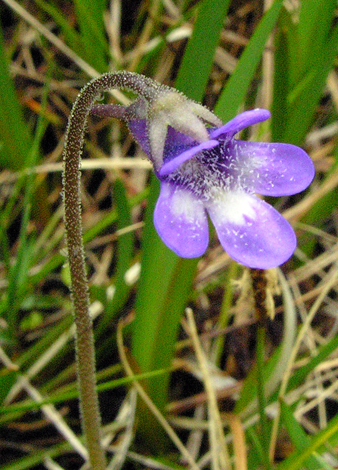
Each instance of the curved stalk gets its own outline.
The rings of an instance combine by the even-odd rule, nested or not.
[[[101,93],[113,88],[131,89],[140,94],[148,94],[154,86],[151,82],[135,74],[121,72],[113,74],[106,74],[92,81],[82,89],[73,107],[70,117],[65,141],[63,183],[63,191],[65,210],[65,224],[69,264],[70,268],[72,300],[76,327],[76,354],[82,427],[86,440],[91,468],[97,470],[104,470],[106,466],[106,457],[100,442],[101,436],[101,422],[96,384],[96,378],[94,338],[91,319],[89,313],[89,296],[83,245],[81,215],[80,168],[86,121],[91,108],[97,96]]]

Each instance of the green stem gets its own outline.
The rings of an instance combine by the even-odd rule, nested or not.
[[[80,93],[73,107],[69,121],[65,143],[63,184],[64,188],[65,221],[69,266],[70,266],[72,299],[76,328],[76,342],[78,381],[83,432],[85,434],[91,467],[96,470],[103,470],[106,466],[106,457],[100,442],[101,434],[101,422],[96,384],[95,350],[92,323],[89,312],[89,296],[84,254],[82,231],[81,213],[80,167],[86,120],[96,98],[100,93],[116,87],[125,88],[134,85],[138,77],[132,74],[118,73],[115,74],[106,74],[90,82]]]
[[[72,298],[76,330],[76,353],[78,382],[82,424],[82,428],[85,435],[91,468],[98,470],[104,470],[106,466],[106,457],[100,442],[101,436],[101,422],[96,384],[95,349],[92,322],[89,312],[89,296],[82,235],[80,185],[80,164],[85,122],[87,118],[91,104],[94,100],[97,93],[89,88],[89,93],[85,91],[80,94],[73,108],[69,121],[64,153],[64,167],[63,182],[64,188],[65,222],[69,267],[70,265]]]

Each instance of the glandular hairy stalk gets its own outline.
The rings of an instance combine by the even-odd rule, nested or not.
[[[83,245],[81,215],[80,166],[86,121],[92,106],[98,96],[103,92],[113,88],[131,89],[137,93],[148,93],[147,85],[152,86],[143,79],[141,88],[139,75],[121,72],[113,74],[106,74],[92,81],[82,89],[73,107],[70,117],[65,141],[63,183],[63,192],[65,211],[65,224],[68,256],[71,278],[71,288],[73,308],[76,327],[76,352],[82,428],[85,435],[91,468],[97,470],[102,470],[106,468],[106,459],[104,450],[101,444],[101,422],[96,384],[95,354],[92,321],[89,314],[89,296]]]

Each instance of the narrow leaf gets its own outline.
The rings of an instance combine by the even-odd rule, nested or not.
[[[220,34],[223,24],[231,0],[204,0],[200,6],[192,36],[189,41],[176,79],[175,86],[194,100],[201,101],[208,81],[212,66],[216,47],[218,46]],[[193,77],[193,79],[187,80],[187,76]]]
[[[0,165],[4,168],[15,170],[19,170],[23,167],[32,142],[29,131],[24,119],[22,109],[15,90],[13,82],[9,74],[9,68],[7,59],[5,55],[2,32],[0,30],[0,107],[1,111],[0,116]]]
[[[236,69],[227,83],[219,99],[215,108],[216,114],[225,122],[234,117],[238,109],[243,102],[262,56],[266,42],[271,32],[277,21],[282,5],[282,0],[276,0],[271,8],[266,12],[241,56]]]

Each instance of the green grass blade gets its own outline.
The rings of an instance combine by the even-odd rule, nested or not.
[[[181,260],[170,250],[163,243],[157,234],[153,222],[153,213],[159,191],[159,183],[153,174],[144,227],[142,245],[143,251],[141,276],[135,306],[136,317],[132,325],[132,353],[142,372],[154,370],[161,364],[160,368],[169,368],[171,364],[180,321],[189,294],[192,281],[197,265],[197,259]],[[168,443],[167,436],[148,410],[141,402],[137,417],[142,424],[137,431],[140,437],[157,453],[165,449]],[[158,407],[163,411],[168,399],[169,373],[160,379],[153,379],[146,383],[147,392]]]
[[[29,470],[33,468],[37,465],[45,461],[46,457],[53,458],[63,454],[64,453],[71,450],[71,445],[68,442],[52,446],[46,451],[45,449],[41,450],[37,450],[33,453],[28,456],[24,457],[6,465],[2,465],[2,470]]]
[[[74,2],[82,40],[82,44],[86,55],[86,60],[101,73],[102,73],[108,70],[108,59],[109,49],[105,31],[103,17],[106,6],[106,2],[103,0],[75,0]]]
[[[322,226],[325,220],[329,218],[338,205],[338,189],[336,186],[332,191],[325,195],[311,207],[311,208],[303,218],[304,223],[311,225]],[[334,163],[330,169],[325,175],[321,184],[325,184],[325,181],[330,179],[337,170],[338,158],[338,147],[336,147],[333,157],[334,157]]]
[[[58,8],[54,6],[49,2],[45,0],[34,0],[37,5],[50,16],[61,29],[64,35],[65,39],[65,43],[69,45],[75,53],[76,52],[81,58],[85,59],[84,55],[85,51],[81,42],[81,37],[79,33],[71,26],[65,17]]]
[[[0,372],[0,404],[1,406],[8,393],[17,380],[17,372],[15,371],[10,371],[6,369],[2,369]]]
[[[36,360],[36,358],[43,354],[45,350],[49,348],[51,344],[59,338],[67,329],[71,327],[73,320],[71,316],[65,316],[62,320],[49,330],[36,342],[28,349],[26,350],[17,358],[16,363],[20,368],[21,370],[25,370],[29,368]]]
[[[0,167],[16,170],[21,169],[24,165],[32,143],[29,131],[23,115],[22,109],[15,90],[13,82],[9,74],[8,60],[5,54],[2,32],[0,30],[0,107],[1,111],[0,116]]]
[[[319,452],[325,443],[329,441],[332,437],[337,435],[338,431],[338,415],[336,415],[328,424],[326,428],[321,430],[309,441],[308,446],[301,451],[295,452],[289,457],[276,467],[279,470],[298,470],[303,467],[308,458],[312,456],[315,452]]]
[[[298,26],[298,45],[300,53],[295,69],[303,73],[316,58],[321,56],[322,49],[326,47],[326,42],[330,34],[334,19],[337,5],[336,0],[306,0],[301,3]]]
[[[338,336],[334,336],[331,340],[321,346],[318,350],[318,354],[312,358],[304,365],[299,369],[295,371],[293,375],[290,379],[287,390],[288,392],[297,388],[303,383],[305,379],[319,364],[323,362],[337,349],[338,345]]]
[[[133,338],[132,347],[133,353],[142,371],[147,371],[170,366],[175,345],[179,323],[184,308],[194,272],[197,264],[197,260],[181,260],[168,248],[162,242],[156,232],[153,222],[153,212],[158,196],[158,182],[153,176],[152,190],[148,201],[148,205],[143,236],[143,248],[142,271],[135,307],[136,315],[133,327]],[[153,383],[154,392],[150,394],[159,407],[163,409],[167,399],[167,389],[169,377],[157,384]],[[182,283],[182,273],[185,278]]]
[[[338,43],[338,27],[336,27],[328,41],[327,45],[323,51],[321,56],[307,73],[301,82],[292,90],[288,93],[288,119],[283,141],[299,145],[303,142],[307,131],[312,122],[316,107],[320,99],[327,77],[337,53]]]
[[[92,240],[103,231],[109,227],[113,224],[118,220],[118,213],[116,210],[112,210],[104,217],[93,226],[84,233],[84,244]],[[132,208],[143,202],[147,198],[149,194],[149,188],[147,188],[142,191],[129,199],[129,204],[130,208]]]
[[[75,382],[67,392],[60,392],[39,402],[35,402],[31,400],[25,400],[21,403],[5,406],[0,406],[1,423],[6,423],[6,414],[19,413],[23,413],[29,411],[41,409],[42,406],[50,404],[58,404],[66,402],[73,399],[78,399],[79,393]],[[159,377],[167,375],[169,371],[167,369],[157,370],[140,374],[136,374],[132,377],[124,377],[97,384],[97,391],[102,392],[108,390],[113,390],[120,387],[124,387],[131,384],[136,380],[141,381],[155,377]]]
[[[117,256],[116,277],[114,285],[115,291],[112,299],[108,301],[105,307],[105,314],[102,318],[96,333],[98,334],[103,331],[106,326],[112,321],[114,316],[124,305],[129,295],[130,287],[125,280],[125,275],[131,264],[134,250],[134,233],[130,231],[118,238]],[[131,218],[130,207],[127,197],[125,188],[121,180],[116,180],[114,184],[114,199],[117,207],[118,217],[118,221],[117,230],[124,229],[132,224]]]
[[[330,341],[318,348],[318,353],[315,357],[310,358],[308,362],[300,368],[296,370],[290,378],[288,384],[286,393],[290,392],[303,384],[305,380],[314,370],[317,366],[323,362],[337,349],[338,345],[338,336],[334,336]],[[277,401],[279,392],[278,390],[270,397],[270,402]],[[240,403],[244,405],[245,404],[242,399],[242,394],[240,398]],[[247,387],[245,381],[245,387],[248,393]],[[250,395],[247,395],[248,400]]]
[[[244,412],[247,407],[255,400],[257,400],[258,394],[257,373],[257,366],[255,365],[250,371],[244,381],[240,397],[236,404],[234,412],[237,414]],[[281,349],[277,349],[271,357],[265,362],[262,374],[265,378],[266,383],[269,380],[278,364],[280,357]]]
[[[231,0],[204,0],[200,6],[192,36],[189,41],[179,70],[175,85],[179,90],[183,90],[189,97],[198,101],[202,101],[203,95],[212,67],[214,56],[214,52],[218,44],[223,23]],[[190,75],[194,78],[187,82],[186,78]],[[199,64],[197,69],[196,64]]]
[[[181,316],[189,295],[191,283],[197,266],[197,260],[181,260],[170,250],[163,243],[159,238],[153,225],[153,212],[159,192],[159,182],[153,177],[147,211],[146,224],[143,235],[143,252],[141,277],[136,302],[136,318],[133,325],[132,352],[142,371],[150,370],[161,367],[165,368],[170,365],[172,358]],[[191,98],[200,99],[204,93],[218,40],[220,31],[216,32],[204,45],[204,56],[205,63],[197,58],[195,48],[188,45],[182,64],[177,81],[177,87]],[[203,3],[191,42],[198,41],[201,47],[201,39],[204,33],[199,32],[199,28],[204,29],[207,23],[212,30],[210,11],[215,2],[208,0]],[[166,403],[169,375],[160,381],[152,381],[149,385],[148,391],[158,406],[163,409]],[[225,16],[227,9],[227,2],[216,2],[217,10]],[[145,424],[142,430],[149,438],[154,430],[151,423],[147,431]],[[192,76],[198,78],[193,88],[191,88]],[[190,61],[194,61],[194,66],[191,70]],[[149,418],[144,415],[143,424]],[[221,25],[221,17],[216,23]]]
[[[294,417],[291,409],[286,405],[284,401],[280,401],[281,411],[281,420],[284,425],[285,426],[291,440],[297,450],[301,451],[307,448],[311,439],[305,432],[298,422]],[[312,456],[307,459],[306,464],[306,468],[309,470],[318,470],[318,464],[313,456]]]
[[[251,469],[262,468],[261,463],[265,461],[266,455],[266,448],[263,447],[263,443],[260,434],[260,430],[258,430],[253,426],[247,428],[246,433],[247,437],[248,445],[250,449],[250,452],[248,452],[248,466],[247,468]]]
[[[276,33],[275,38],[275,62],[274,66],[277,71],[274,75],[272,111],[271,130],[273,141],[279,142],[283,141],[284,136],[288,120],[288,111],[287,100],[289,76],[289,44],[284,27],[280,27]]]
[[[61,28],[65,42],[72,50],[96,69],[102,73],[108,71],[109,57],[109,48],[106,36],[103,18],[106,7],[106,2],[101,0],[97,1],[74,1],[79,28],[79,32],[70,24],[58,8],[45,0],[35,0],[35,2],[40,8],[51,16],[57,25]]]
[[[309,4],[302,2],[301,13],[298,26],[294,24],[290,18],[288,13],[284,12],[281,30],[277,35],[276,48],[275,77],[273,104],[272,137],[275,140],[301,145],[312,122],[315,111],[323,91],[327,77],[335,59],[338,48],[338,26],[332,27],[334,15],[333,1],[328,2],[328,7],[322,8],[314,21],[313,14],[314,2],[310,0]],[[305,51],[301,48],[304,42],[303,47],[308,47]],[[318,23],[318,37],[316,27]]]
[[[65,39],[65,43],[77,54],[97,70],[102,73],[108,71],[109,57],[109,48],[103,18],[107,6],[105,1],[101,0],[89,1],[91,0],[78,0],[74,2],[79,29],[79,32],[71,25],[60,11],[58,6],[44,0],[35,0],[35,3],[52,18],[61,29]]]
[[[26,177],[25,192],[23,202],[23,214],[20,228],[19,241],[19,246],[15,264],[11,266],[8,278],[7,298],[5,309],[8,314],[7,320],[12,337],[15,338],[17,334],[17,313],[26,294],[27,285],[26,281],[33,256],[32,255],[34,249],[31,242],[28,237],[28,226],[31,215],[31,211],[35,188],[35,181],[36,175],[30,172]],[[25,160],[25,166],[30,168],[36,165],[39,158],[39,147],[46,128],[46,122],[42,113],[39,118],[33,144]],[[42,110],[46,107],[48,92],[48,88],[46,86],[42,100]]]
[[[118,215],[116,210],[112,210],[99,221],[92,227],[84,232],[84,243],[90,242],[92,240],[103,231],[113,224],[118,220]],[[38,283],[45,279],[47,275],[57,268],[65,262],[65,256],[59,253],[56,253],[43,265],[41,269],[38,273],[34,274],[30,277],[30,283],[33,285]],[[141,203],[148,196],[149,192],[149,188],[132,197],[129,201],[130,207],[133,207]]]
[[[276,0],[271,8],[266,12],[241,56],[236,69],[227,83],[216,105],[215,110],[216,114],[225,122],[234,117],[238,109],[243,103],[261,58],[267,40],[277,22],[282,5],[282,0]]]

